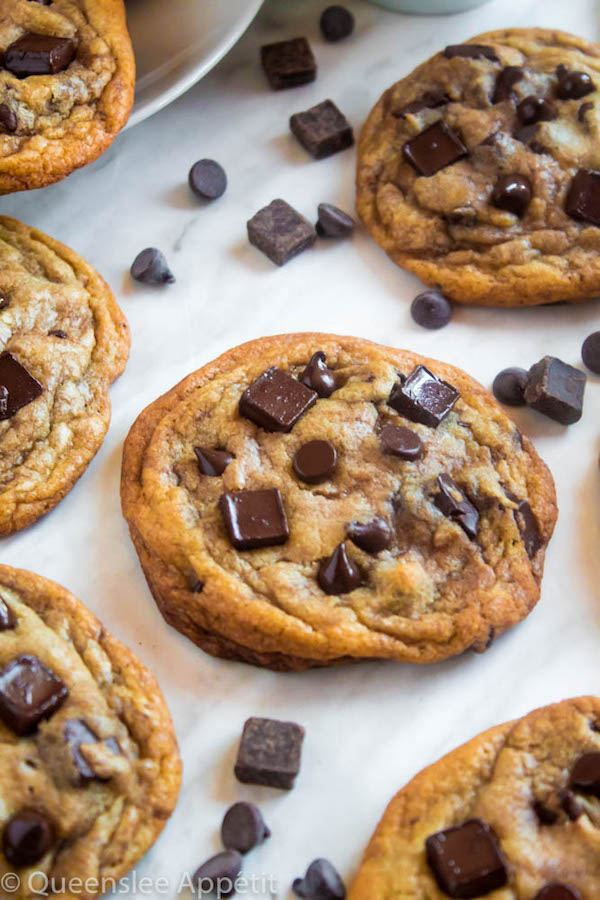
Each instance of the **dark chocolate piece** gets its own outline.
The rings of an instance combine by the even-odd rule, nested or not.
[[[10,606],[0,597],[0,632],[16,629],[17,621],[15,614]]]
[[[319,568],[317,578],[319,584],[323,591],[330,595],[337,595],[349,593],[361,586],[362,582],[362,576],[359,568],[347,554],[346,546],[343,541],[335,549],[330,557],[322,561]]]
[[[541,825],[546,826],[552,826],[558,821],[559,817],[558,813],[550,807],[543,801],[536,800],[533,804],[534,811]]]
[[[157,285],[169,284],[175,282],[175,277],[168,265],[164,254],[156,248],[147,248],[138,254],[133,263],[130,270],[131,276],[136,280],[144,284]]]
[[[537,154],[543,154],[547,152],[547,150],[538,138],[539,132],[539,124],[538,123],[531,125],[523,126],[515,131],[514,136],[515,139],[527,145],[531,151]]]
[[[389,548],[392,541],[392,530],[390,524],[383,518],[378,516],[365,523],[351,522],[347,527],[347,536],[353,543],[365,552],[373,555]]]
[[[235,850],[244,855],[264,842],[271,834],[270,830],[265,823],[260,810],[252,803],[240,801],[230,807],[224,817],[221,828],[221,840],[226,849]]]
[[[579,757],[574,766],[571,772],[570,781],[570,787],[582,793],[591,795],[600,798],[600,752],[588,752]]]
[[[255,717],[248,719],[245,724],[235,766],[235,776],[243,783],[257,784],[287,790],[291,789],[300,770],[302,749],[305,733],[304,728],[295,723]]]
[[[496,81],[494,93],[492,99],[492,104],[497,104],[505,101],[514,99],[516,95],[513,87],[524,77],[524,71],[521,67],[515,66],[506,66],[499,74]]]
[[[583,343],[581,353],[582,359],[586,367],[595,374],[600,374],[600,331],[596,331],[589,335]]]
[[[572,790],[562,789],[558,794],[561,807],[571,821],[576,821],[584,814],[584,808],[582,803]]]
[[[53,329],[48,332],[48,336],[52,336],[62,340],[67,339],[68,337],[67,333],[61,329]]]
[[[195,890],[200,898],[207,896],[222,898],[232,897],[236,890],[236,882],[242,872],[242,856],[236,850],[226,850],[215,855],[202,864],[195,872],[192,878]]]
[[[47,817],[40,812],[32,809],[22,809],[11,816],[4,826],[2,837],[3,852],[8,862],[19,868],[31,866],[39,861],[46,854],[53,844],[55,839],[55,830],[53,825]]]
[[[589,74],[581,71],[568,71],[565,66],[562,65],[557,67],[557,88],[556,92],[558,97],[563,100],[580,99],[596,90],[596,86]]]
[[[268,489],[264,490],[245,490],[222,494],[219,503],[231,544],[238,550],[249,550],[263,547],[280,545],[286,542],[289,537],[289,528],[281,495],[279,489]]]
[[[285,89],[305,84],[315,80],[317,67],[310,45],[304,36],[292,39],[265,45],[261,48],[261,62],[270,85],[275,90]]]
[[[121,749],[116,738],[110,738],[102,742],[98,736],[86,723],[83,719],[69,719],[65,724],[63,733],[64,739],[70,750],[74,766],[77,772],[77,784],[82,785],[95,779],[100,781],[104,780],[98,776],[82,754],[80,748],[82,744],[104,743],[107,748],[117,755],[121,755]]]
[[[201,199],[208,200],[215,200],[223,195],[227,187],[227,176],[222,166],[214,160],[210,159],[201,159],[193,165],[189,172],[188,179],[189,186],[193,193]]]
[[[4,385],[0,385],[0,421],[5,418],[8,410],[8,389]]]
[[[568,215],[577,220],[587,222],[600,227],[600,172],[580,168],[573,179],[567,196],[565,208]]]
[[[518,367],[511,367],[501,371],[495,378],[492,387],[493,394],[503,404],[516,407],[525,405],[524,393],[528,378],[528,374],[526,370]]]
[[[522,125],[527,126],[536,124],[542,121],[551,121],[557,118],[557,111],[555,105],[549,100],[545,98],[533,95],[529,95],[520,102],[517,107],[517,115]]]
[[[452,305],[443,293],[440,287],[435,287],[426,290],[415,297],[411,305],[411,315],[414,321],[422,327],[432,330],[436,330],[446,326],[452,317]]]
[[[418,365],[403,383],[399,383],[394,387],[388,400],[388,405],[409,420],[435,428],[439,425],[450,412],[459,398],[459,393],[453,386],[439,378],[424,366]]]
[[[594,103],[589,101],[584,103],[579,107],[578,114],[578,121],[583,124],[587,124],[587,114],[594,109]]]
[[[198,461],[198,467],[202,475],[210,477],[217,477],[222,475],[234,456],[225,450],[214,449],[203,447],[194,447],[194,452]]]
[[[499,58],[492,47],[485,45],[470,43],[459,45],[450,45],[445,48],[444,53],[445,57],[449,59],[457,58],[484,59],[495,62],[499,62]]]
[[[333,42],[337,42],[350,36],[354,29],[355,22],[353,13],[345,7],[340,5],[333,5],[326,8],[321,15],[320,20],[320,26],[322,34],[327,41]]]
[[[76,45],[71,39],[42,34],[26,33],[8,47],[1,58],[3,67],[19,78],[35,75],[55,74],[66,69],[74,59],[76,52]]]
[[[514,513],[515,519],[528,556],[533,559],[537,553],[543,546],[543,541],[539,531],[538,524],[530,505],[527,500],[521,500],[518,506]]]
[[[437,480],[439,491],[434,498],[435,505],[446,517],[456,522],[463,530],[469,538],[474,539],[477,535],[479,516],[477,509],[468,499],[465,493],[448,474],[441,474]]]
[[[579,892],[563,883],[559,882],[554,882],[541,889],[536,895],[534,900],[580,900],[580,896]]]
[[[586,377],[582,372],[556,358],[546,356],[529,370],[527,385],[524,394],[526,402],[531,408],[564,425],[572,424],[580,420],[582,414]]]
[[[527,177],[516,174],[505,174],[498,178],[492,193],[492,203],[496,207],[509,212],[521,218],[525,213],[531,201],[532,195],[532,186],[530,181]]]
[[[322,237],[339,238],[344,238],[349,236],[353,233],[355,226],[354,219],[342,210],[330,203],[321,203],[318,207],[318,220],[316,226],[317,233]]]
[[[508,881],[508,874],[496,836],[490,827],[480,819],[472,819],[461,825],[447,829],[431,836],[426,841],[426,853],[428,863],[441,890],[452,898],[473,898],[482,896],[506,885]]]
[[[5,104],[0,104],[0,127],[9,133],[13,133],[17,130],[18,122],[17,117],[14,111],[10,109],[10,107]]]
[[[6,405],[2,404],[0,411],[0,420],[11,418],[20,410],[38,398],[43,392],[42,386],[16,358],[10,352],[6,351],[0,354],[0,386],[6,388],[2,395]]]
[[[23,654],[10,661],[0,672],[0,719],[15,733],[20,736],[28,735],[35,731],[40,721],[49,718],[65,701],[69,692],[62,680],[36,657],[29,654]]]
[[[337,453],[333,444],[326,440],[313,440],[302,445],[296,452],[293,459],[293,471],[299,479],[310,484],[318,484],[328,480],[334,475],[337,467]]]
[[[249,241],[268,257],[275,265],[281,266],[314,244],[317,237],[316,230],[310,222],[282,199],[275,199],[267,206],[258,211],[247,223],[247,228]]]
[[[305,149],[316,159],[323,159],[353,145],[354,141],[352,127],[346,118],[332,101],[328,99],[305,111],[292,115],[290,119],[290,129]]]
[[[379,435],[380,446],[383,454],[387,455],[391,455],[407,461],[415,461],[423,456],[424,450],[420,436],[413,430],[403,426],[399,426],[392,424],[387,424],[381,431]]]
[[[300,418],[313,406],[317,399],[318,393],[276,367],[271,367],[252,383],[243,393],[239,405],[239,414],[268,431],[279,432],[289,432]]]
[[[308,364],[299,377],[299,381],[307,387],[316,392],[320,398],[328,398],[337,389],[336,379],[332,370],[327,367],[326,362],[326,354],[322,351],[317,351],[311,358]]]
[[[449,166],[468,155],[468,151],[461,138],[447,123],[440,120],[404,144],[403,151],[405,157],[420,175],[428,177]]]
[[[407,104],[399,109],[392,111],[392,115],[397,118],[403,118],[407,115],[415,115],[426,109],[434,109],[448,104],[451,101],[448,95],[441,91],[434,90],[426,92],[419,98]]]
[[[297,896],[306,900],[343,900],[346,896],[346,888],[338,872],[328,860],[320,858],[313,861],[308,868],[304,877],[294,879],[292,887],[294,892]]]

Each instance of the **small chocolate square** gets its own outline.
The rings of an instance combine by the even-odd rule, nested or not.
[[[26,33],[8,47],[0,59],[2,66],[16,76],[22,78],[33,75],[55,74],[66,69],[74,59],[76,52],[76,44],[70,39],[44,34]]]
[[[319,397],[315,391],[276,367],[271,367],[252,383],[243,393],[239,405],[239,414],[268,431],[277,432],[289,432],[300,418],[314,405]]]
[[[463,824],[437,833],[427,838],[426,845],[427,860],[439,887],[444,893],[453,898],[478,898],[506,885],[508,881],[507,870],[495,834],[487,824],[478,819],[472,819]]]
[[[439,491],[434,498],[435,505],[446,517],[456,522],[471,539],[476,538],[479,520],[479,514],[476,508],[470,501],[464,492],[448,474],[442,474],[437,479]]]
[[[579,421],[582,415],[584,394],[587,379],[584,373],[554,357],[546,356],[529,370],[528,379],[524,394],[526,403],[532,408],[563,425],[568,425]]]
[[[439,425],[452,409],[460,396],[458,391],[451,385],[440,379],[424,366],[418,365],[403,383],[398,383],[393,389],[387,404],[408,419],[435,428]]]
[[[305,111],[292,115],[290,119],[290,127],[292,132],[307,151],[316,159],[323,159],[353,145],[354,140],[352,127],[346,118],[331,100],[327,100]]]
[[[4,387],[4,391],[0,390],[0,396],[4,402],[0,406],[0,420],[11,418],[21,409],[39,397],[43,391],[42,386],[10,352],[6,351],[0,354],[0,389]]]
[[[428,177],[449,166],[466,156],[468,152],[460,136],[448,125],[442,121],[438,121],[421,133],[404,144],[403,151],[405,157],[417,171],[420,175]]]
[[[586,169],[579,169],[573,179],[567,196],[565,208],[568,215],[577,220],[591,223],[596,226],[600,226],[600,172]]]
[[[302,746],[305,734],[304,728],[294,722],[285,722],[263,718],[249,718],[245,724],[235,766],[235,774],[238,780],[244,783],[262,785],[287,790],[291,789],[300,770]]]
[[[64,702],[69,692],[62,680],[36,657],[25,653],[13,659],[0,672],[0,719],[14,732],[21,737],[35,731],[40,721],[49,718]]]
[[[249,490],[226,493],[220,497],[220,506],[231,543],[237,550],[248,550],[262,547],[279,545],[285,543],[289,537],[289,528],[281,495],[279,489],[267,489],[254,491]]]
[[[316,62],[310,46],[305,36],[265,45],[261,49],[261,62],[271,87],[275,90],[290,88],[305,84],[315,80],[317,69]]]
[[[281,266],[300,253],[313,245],[317,238],[316,229],[308,220],[282,199],[276,199],[259,211],[247,222],[248,240],[277,265]]]

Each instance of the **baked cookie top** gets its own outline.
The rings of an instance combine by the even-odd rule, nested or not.
[[[29,0],[2,0],[0,11],[0,193],[38,188],[61,179],[75,169],[92,161],[106,149],[126,122],[133,102],[135,66],[126,24],[123,0],[52,0],[51,4]]]
[[[600,700],[592,696],[566,701],[534,711],[521,719],[489,730],[418,774],[391,802],[370,842],[348,900],[371,900],[375,897],[392,900],[441,900],[448,897],[491,897],[506,900],[596,900],[600,875],[600,805]],[[547,889],[555,884],[555,893]]]
[[[101,445],[110,420],[108,387],[124,369],[129,349],[129,328],[106,283],[87,262],[68,248],[36,230],[5,217],[0,217],[0,536],[27,526],[58,503],[80,476]]]
[[[207,633],[237,644],[240,658],[279,668],[300,668],[352,658],[378,657],[428,663],[471,648],[484,649],[494,637],[524,618],[538,600],[545,548],[554,528],[556,509],[553,481],[543,462],[488,392],[464,373],[448,365],[358,339],[319,334],[300,334],[261,339],[234,349],[193,374],[145,410],[134,425],[125,445],[122,480],[123,508],[154,595],[167,619],[204,647]],[[225,655],[214,642],[209,651]]]
[[[30,573],[0,565],[0,748],[2,779],[0,785],[0,876],[15,871],[21,876],[21,888],[11,895],[19,899],[32,897],[35,891],[27,889],[29,872],[41,871],[61,885],[61,880],[121,878],[155,841],[174,808],[179,790],[181,764],[170,717],[156,681],[138,659],[108,632],[76,598],[58,585]],[[88,898],[104,892],[91,886],[79,895]],[[61,897],[77,896],[66,890]]]
[[[466,303],[513,306],[589,299],[600,292],[600,105],[600,46],[558,31],[539,29],[510,29],[482,34],[463,45],[447,47],[385,92],[365,123],[359,145],[357,181],[359,214],[375,239],[398,264],[412,271],[428,284],[439,283],[453,300]]]

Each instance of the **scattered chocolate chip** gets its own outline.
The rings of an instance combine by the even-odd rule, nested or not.
[[[587,114],[594,109],[594,103],[590,102],[585,102],[579,107],[578,114],[578,121],[581,123],[587,123]]]
[[[48,336],[53,336],[59,339],[67,339],[68,336],[67,333],[60,329],[54,329],[48,332]]]
[[[499,74],[496,81],[494,93],[492,99],[492,104],[497,104],[505,101],[514,99],[516,95],[513,87],[524,77],[524,71],[521,67],[515,66],[506,66]]]
[[[243,392],[239,405],[239,414],[268,431],[277,432],[289,432],[297,422],[317,401],[318,394],[299,380],[295,379],[277,367],[271,367],[260,376]]]
[[[198,197],[205,200],[215,200],[223,195],[227,187],[227,176],[222,166],[214,160],[210,159],[201,159],[193,165],[189,172],[188,179],[189,186],[192,192]]]
[[[458,486],[451,477],[446,474],[441,474],[437,480],[439,491],[434,498],[435,506],[447,517],[456,522],[471,539],[476,538],[479,519],[479,514],[476,508],[468,499],[465,493]]]
[[[600,797],[600,752],[588,752],[579,757],[571,772],[570,781],[570,786],[576,790],[583,793],[592,795],[596,797]]]
[[[73,763],[77,771],[78,784],[82,785],[95,779],[101,780],[82,754],[80,748],[82,744],[104,743],[107,748],[117,755],[121,755],[121,749],[115,738],[110,738],[105,741],[100,741],[97,734],[81,719],[70,719],[65,723],[63,732],[64,740],[70,749]]]
[[[585,374],[557,358],[546,356],[529,370],[528,379],[524,394],[527,405],[563,425],[573,424],[581,419],[586,379]]]
[[[450,101],[450,97],[443,92],[434,90],[426,92],[419,98],[407,104],[399,109],[392,111],[392,115],[397,118],[403,118],[407,115],[415,115],[426,109],[432,109],[447,105]]]
[[[532,196],[532,188],[530,180],[524,176],[516,174],[507,174],[499,177],[492,193],[492,204],[498,208],[510,212],[516,216],[522,217],[530,204]]]
[[[558,795],[561,807],[571,821],[576,821],[584,814],[584,809],[581,802],[572,791],[564,789],[560,791]]]
[[[392,540],[392,530],[390,524],[383,518],[378,516],[365,523],[351,522],[347,527],[347,536],[353,543],[365,552],[373,555],[383,551],[390,547]]]
[[[585,340],[582,346],[581,353],[582,359],[586,367],[595,374],[600,374],[600,330],[589,335]]]
[[[459,398],[459,393],[453,386],[439,378],[424,366],[420,365],[415,368],[404,382],[396,385],[393,389],[387,402],[394,409],[407,419],[436,428],[450,412]]]
[[[551,808],[543,801],[536,800],[533,804],[533,808],[539,822],[544,826],[553,826],[558,820],[559,816],[557,812]]]
[[[590,75],[581,71],[569,71],[562,65],[557,68],[557,95],[561,100],[579,99],[595,91],[596,87]]]
[[[258,211],[247,223],[249,241],[268,257],[275,265],[282,266],[291,259],[310,247],[315,243],[317,235],[315,228],[309,222],[284,200],[276,198],[267,206]]]
[[[411,315],[414,321],[422,327],[432,330],[442,328],[448,324],[452,316],[452,307],[450,302],[444,295],[440,287],[434,287],[421,293],[414,298],[411,305]]]
[[[492,390],[495,397],[502,403],[508,406],[521,406],[525,405],[524,393],[528,378],[528,374],[525,369],[517,367],[510,367],[501,371],[495,378],[492,385]]]
[[[46,854],[53,844],[55,839],[55,830],[48,818],[41,813],[31,809],[22,809],[11,816],[4,826],[2,837],[3,852],[8,862],[17,867],[27,867],[36,863]]]
[[[200,897],[209,895],[221,898],[231,897],[236,892],[236,882],[242,871],[242,856],[236,850],[227,850],[219,853],[209,859],[198,868],[192,877],[192,881],[197,892]]]
[[[316,62],[309,44],[305,36],[266,45],[261,48],[261,62],[270,85],[275,90],[285,89],[305,84],[315,80],[317,69]]]
[[[235,765],[235,775],[239,781],[287,790],[291,789],[300,770],[302,749],[305,733],[304,729],[296,723],[253,717],[246,720]]]
[[[35,75],[55,74],[66,69],[74,59],[76,52],[76,45],[71,39],[42,34],[26,33],[9,46],[4,52],[2,59],[3,67],[19,78]]]
[[[330,557],[322,561],[319,567],[317,578],[319,584],[323,591],[330,595],[337,595],[349,593],[361,586],[362,582],[362,576],[359,568],[347,554],[346,546],[343,541],[335,549]]]
[[[194,452],[198,461],[198,466],[201,474],[210,477],[217,477],[222,475],[227,467],[234,457],[228,452],[224,450],[213,449],[205,447],[194,447]]]
[[[567,196],[565,208],[567,214],[574,219],[600,226],[600,172],[584,169],[579,169],[572,182]]]
[[[428,863],[441,890],[452,898],[475,898],[507,885],[508,874],[496,836],[490,827],[480,819],[472,819],[463,824],[437,833],[426,839],[426,854]]]
[[[69,692],[62,680],[36,657],[28,654],[23,654],[10,661],[0,672],[0,719],[15,733],[20,736],[31,734],[41,720],[49,718],[64,702]]]
[[[430,176],[463,158],[468,154],[467,148],[463,143],[461,138],[446,122],[440,121],[435,123],[424,131],[404,144],[403,151],[405,157],[421,176]]]
[[[9,108],[6,104],[0,104],[0,127],[9,133],[13,133],[17,130],[18,122],[17,117],[14,111]]]
[[[252,803],[241,801],[231,806],[226,813],[221,826],[221,837],[224,847],[229,850],[235,850],[244,855],[264,842],[272,833],[265,823],[260,810]]]
[[[345,7],[338,5],[332,5],[324,10],[320,18],[320,27],[323,35],[326,40],[332,42],[337,42],[350,36],[354,29],[355,21],[352,12]]]
[[[536,124],[542,121],[550,121],[557,118],[557,111],[555,105],[548,99],[533,95],[529,95],[520,102],[517,107],[517,115],[521,123],[526,126]]]
[[[37,399],[43,392],[42,386],[16,358],[10,352],[6,351],[0,354],[0,385],[4,386],[5,390],[6,409],[0,413],[0,420],[11,418],[21,409]]]
[[[293,883],[293,892],[299,897],[308,900],[343,900],[346,896],[346,888],[338,872],[328,860],[321,858],[313,861],[308,868],[304,878],[296,878]]]
[[[0,597],[0,632],[16,629],[17,619],[11,607]]]
[[[130,272],[132,277],[141,283],[155,285],[161,285],[175,282],[175,277],[169,267],[163,253],[159,250],[155,248],[147,248],[139,253],[132,264]]]
[[[330,203],[321,203],[318,207],[318,219],[316,227],[317,232],[321,237],[340,238],[344,238],[349,236],[353,233],[355,226],[354,219],[342,210]]]
[[[499,62],[499,58],[491,46],[469,43],[460,45],[450,45],[445,48],[444,52],[444,56],[449,59],[458,58],[456,57],[475,59],[485,59],[495,62]]]
[[[249,550],[269,546],[275,546],[285,543],[289,537],[289,528],[281,495],[279,489],[268,489],[264,490],[245,490],[222,494],[219,503],[231,544],[238,550]]]
[[[537,553],[543,546],[543,541],[539,531],[538,524],[530,505],[526,500],[521,500],[514,514],[515,520],[529,558],[533,559]]]
[[[303,112],[292,115],[289,122],[291,131],[306,150],[316,159],[322,159],[328,157],[353,145],[354,141],[352,126],[334,103],[328,99]]]
[[[536,895],[534,900],[580,900],[580,896],[579,892],[563,883],[559,882],[554,882],[541,889]]]
[[[391,455],[407,461],[414,461],[423,457],[424,449],[420,436],[414,431],[404,426],[399,426],[392,424],[385,425],[379,435],[380,446],[383,454],[387,455]]]
[[[299,479],[310,484],[319,484],[331,478],[337,469],[337,455],[336,450],[332,443],[326,440],[313,440],[302,445],[296,452],[293,459],[293,470]]]
[[[320,398],[328,398],[337,389],[336,379],[332,370],[327,367],[326,362],[326,354],[322,351],[317,351],[311,358],[308,364],[299,377],[299,381],[304,385],[317,393]]]

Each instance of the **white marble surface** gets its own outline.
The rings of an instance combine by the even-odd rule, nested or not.
[[[114,419],[106,443],[88,472],[55,512],[31,529],[0,544],[1,561],[34,570],[71,588],[118,636],[133,647],[156,674],[171,707],[184,758],[185,778],[179,805],[161,840],[137,869],[138,876],[165,877],[170,883],[143,895],[175,897],[179,877],[217,849],[217,831],[226,805],[241,797],[260,803],[274,836],[247,859],[246,872],[272,874],[285,898],[291,881],[316,855],[328,856],[349,879],[375,823],[392,793],[426,764],[488,726],[524,713],[537,705],[597,689],[600,606],[598,429],[599,383],[590,377],[584,419],[568,431],[527,411],[518,411],[518,425],[531,436],[556,475],[561,515],[547,558],[542,601],[530,618],[481,657],[473,655],[424,669],[378,663],[287,677],[211,659],[165,625],[149,595],[119,510],[118,483],[122,442],[137,412],[177,380],[232,345],[263,334],[312,329],[355,334],[440,357],[463,367],[487,385],[506,364],[528,365],[548,352],[577,365],[582,338],[598,327],[598,306],[543,308],[531,311],[458,310],[449,328],[433,334],[413,325],[408,306],[418,287],[416,280],[396,269],[363,232],[348,244],[322,244],[279,270],[246,243],[245,219],[278,195],[312,218],[322,199],[353,207],[353,151],[317,163],[309,159],[288,133],[288,115],[331,96],[358,127],[383,89],[440,46],[491,28],[512,25],[557,26],[598,38],[600,10],[595,0],[495,0],[472,12],[445,18],[414,18],[387,13],[360,0],[346,0],[357,16],[357,34],[343,45],[325,45],[316,25],[325,0],[269,1],[239,46],[203,81],[171,107],[123,135],[100,162],[45,191],[0,199],[0,209],[44,230],[73,246],[97,266],[113,287],[131,323],[133,344],[129,368],[113,390]],[[237,785],[232,773],[236,742],[246,716],[253,714],[295,719],[307,727],[304,763],[295,791],[288,794]],[[256,59],[261,42],[304,33],[311,37],[321,70],[314,85],[275,94],[268,90]],[[221,160],[231,179],[227,194],[212,206],[200,206],[185,185],[189,166],[203,155]],[[133,285],[126,272],[137,251],[151,244],[164,249],[179,280],[162,291]]]

